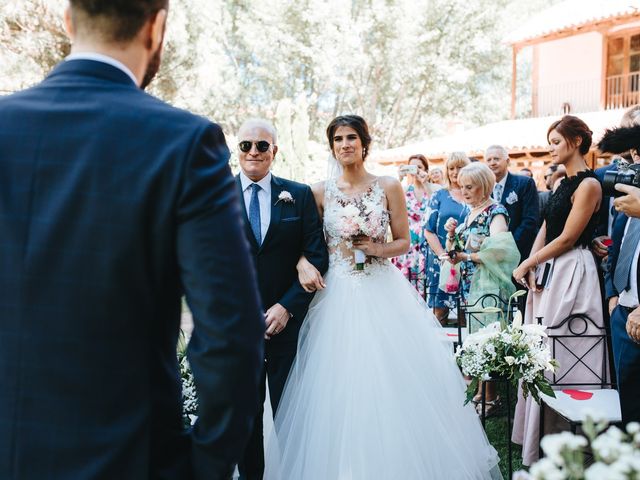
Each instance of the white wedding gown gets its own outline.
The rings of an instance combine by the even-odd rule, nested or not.
[[[436,319],[399,270],[386,260],[373,258],[363,271],[355,271],[350,240],[355,212],[377,226],[377,240],[384,240],[389,220],[384,192],[377,179],[363,195],[347,196],[338,189],[334,180],[329,180],[326,187],[324,221],[330,256],[330,268],[325,278],[326,288],[315,296],[301,329],[297,357],[289,376],[275,420],[275,426],[267,442],[265,478],[269,480],[349,480],[490,479],[501,478],[497,454],[488,441],[472,405],[463,407],[465,384],[453,357],[452,346]]]

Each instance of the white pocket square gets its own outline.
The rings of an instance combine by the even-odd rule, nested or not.
[[[507,196],[506,201],[510,206],[518,201],[518,197],[515,191],[513,191]]]

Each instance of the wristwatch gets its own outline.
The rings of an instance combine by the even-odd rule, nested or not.
[[[467,262],[471,262],[472,261],[471,256],[471,254],[470,253],[466,253],[466,258]]]

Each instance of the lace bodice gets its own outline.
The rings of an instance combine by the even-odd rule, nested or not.
[[[345,194],[338,188],[336,179],[331,179],[326,182],[325,188],[324,211],[324,227],[329,253],[330,267],[349,274],[356,273],[355,269],[352,238],[360,233],[369,236],[376,242],[385,243],[390,220],[384,190],[379,183],[378,179],[374,180],[365,191],[353,194]],[[389,264],[385,259],[374,257],[367,257],[365,269],[357,273],[365,273],[374,271],[371,267]]]

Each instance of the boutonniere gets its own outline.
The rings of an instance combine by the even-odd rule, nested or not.
[[[278,205],[278,202],[282,201],[286,203],[295,203],[295,201],[290,192],[284,190],[279,193],[278,198],[275,204],[273,205]]]
[[[515,191],[512,191],[507,197],[506,201],[510,206],[518,201],[518,197]]]

